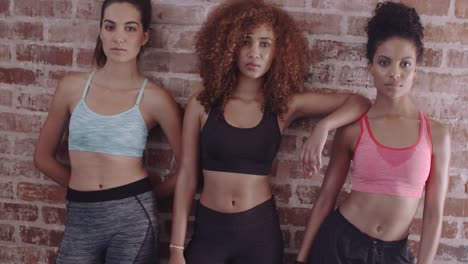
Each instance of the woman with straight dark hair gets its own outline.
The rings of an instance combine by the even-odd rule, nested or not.
[[[424,208],[417,263],[426,264],[432,263],[436,253],[442,226],[444,204],[448,183],[448,172],[450,156],[450,136],[446,127],[442,124],[429,119],[426,114],[416,107],[409,95],[417,72],[417,63],[421,62],[423,57],[423,26],[415,9],[400,3],[385,2],[378,3],[373,17],[369,20],[366,29],[368,35],[367,48],[368,69],[372,76],[377,93],[376,99],[370,109],[359,121],[339,129],[335,135],[330,162],[317,200],[314,204],[298,257],[298,263],[321,264],[346,264],[357,263],[380,264],[393,264],[414,263],[414,258],[408,247],[408,232],[424,192]],[[351,167],[352,160],[351,176],[352,186],[352,193],[334,210],[336,200]]]
[[[144,77],[138,68],[137,61],[143,47],[149,40],[151,17],[151,0],[105,0],[101,8],[100,31],[94,55],[97,68],[90,73],[73,74],[63,78],[56,89],[54,97],[36,147],[35,164],[46,175],[61,185],[68,188],[66,200],[67,220],[63,239],[59,248],[56,263],[72,264],[105,263],[156,263],[157,257],[158,223],[155,195],[172,194],[176,177],[171,177],[153,189],[143,164],[143,156],[149,130],[158,123],[167,136],[177,161],[180,156],[180,118],[177,105],[169,93]],[[69,125],[68,145],[71,169],[60,164],[56,158],[57,149],[68,121]]]

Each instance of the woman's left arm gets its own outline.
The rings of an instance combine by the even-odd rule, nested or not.
[[[287,125],[298,118],[308,116],[315,116],[328,115],[320,120],[311,132],[308,138],[304,144],[300,156],[300,161],[305,171],[314,172],[318,171],[321,166],[321,154],[327,139],[329,131],[343,126],[357,120],[368,110],[371,105],[370,100],[360,95],[355,94],[343,93],[324,94],[312,92],[304,92],[293,96],[291,102],[286,121]]]
[[[445,200],[449,178],[448,175],[450,156],[450,135],[447,128],[440,124],[435,122],[431,122],[431,127],[433,147],[433,151],[430,174],[426,184],[421,237],[419,247],[417,264],[427,264],[432,263],[436,253],[441,232],[442,226],[442,220]]]
[[[147,105],[151,105],[151,116],[156,123],[160,125],[170,144],[176,162],[176,166],[180,165],[181,151],[181,115],[177,104],[169,92],[162,88],[152,84],[151,95],[146,98],[149,101]],[[162,197],[171,195],[174,192],[176,180],[175,172],[177,168],[171,168],[171,171],[165,181],[158,184],[154,187],[155,194]]]

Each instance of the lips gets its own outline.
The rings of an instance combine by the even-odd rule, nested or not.
[[[260,67],[260,65],[252,62],[250,62],[245,65],[248,67],[256,67],[254,68],[259,67]]]
[[[388,87],[392,87],[390,88],[394,87],[392,88],[400,87],[403,85],[399,83],[386,83],[385,86]]]
[[[126,49],[118,48],[113,48],[110,50],[115,51],[120,51],[121,52],[126,51]]]

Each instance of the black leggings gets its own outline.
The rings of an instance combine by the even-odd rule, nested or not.
[[[316,237],[310,253],[308,263],[312,264],[399,264],[414,263],[414,258],[407,246],[407,239],[389,242],[380,240],[369,236],[361,231],[352,224],[340,213],[339,208],[328,216],[321,226]]]
[[[193,236],[184,253],[187,264],[281,264],[283,256],[283,245],[282,236],[275,204],[272,198],[251,209],[238,213],[221,213],[208,208],[199,203],[197,208],[195,228]]]

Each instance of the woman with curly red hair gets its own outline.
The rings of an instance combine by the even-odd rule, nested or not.
[[[307,47],[305,39],[293,20],[286,12],[262,1],[244,0],[223,3],[213,11],[197,35],[196,49],[204,90],[190,98],[185,113],[183,133],[183,153],[177,181],[173,215],[170,263],[198,263],[209,264],[216,263],[269,264],[282,263],[283,249],[281,230],[268,178],[273,160],[278,150],[283,131],[298,117],[329,114],[317,124],[305,144],[300,156],[301,161],[307,171],[316,171],[320,165],[320,156],[329,131],[358,119],[368,108],[370,104],[364,97],[347,94],[320,94],[302,91],[307,60]],[[204,184],[196,214],[196,223],[193,237],[184,253],[184,242],[189,214],[196,187],[199,160],[203,170]]]

